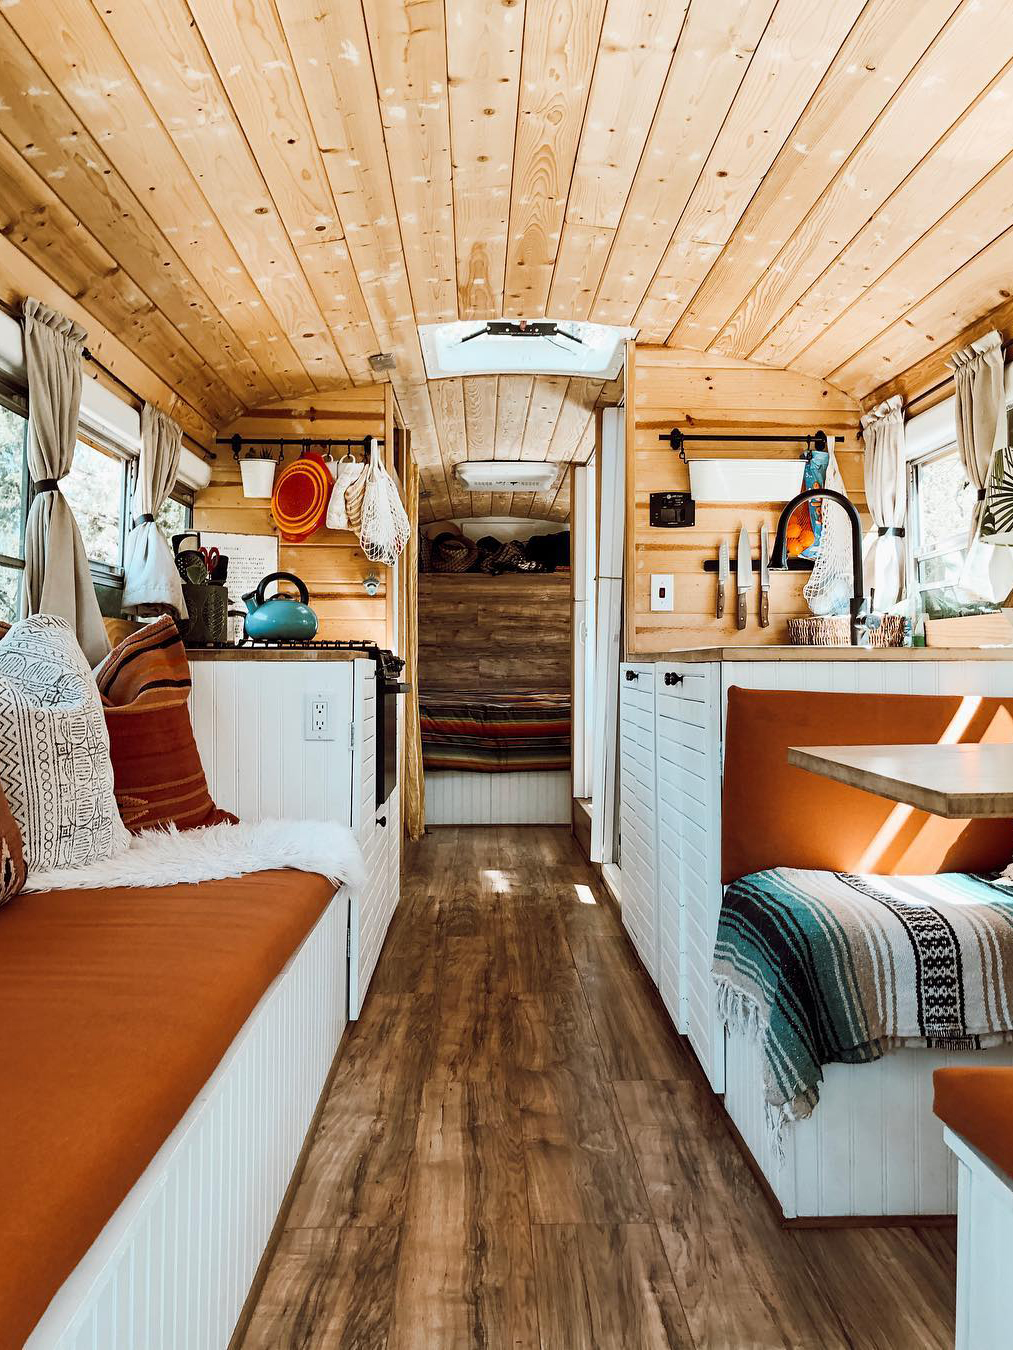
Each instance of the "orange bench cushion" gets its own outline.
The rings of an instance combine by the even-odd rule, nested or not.
[[[1013,1068],[960,1067],[936,1070],[934,1074],[934,1112],[941,1120],[992,1162],[998,1168],[1013,1178]]]
[[[162,888],[55,892],[22,897],[0,910],[0,1257],[0,1348],[19,1348],[58,1290],[187,1110],[262,996],[326,907],[336,888],[320,876],[276,870],[218,882]]]
[[[1013,821],[955,821],[942,819],[788,765],[788,747],[799,745],[937,743],[943,739],[964,742],[1013,742],[1013,698],[998,698],[748,690],[732,686],[728,695],[722,815],[722,880],[727,883],[751,873],[778,867],[894,875],[1001,869],[1013,858]]]

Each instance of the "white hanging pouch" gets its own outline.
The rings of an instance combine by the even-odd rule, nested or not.
[[[334,466],[335,478],[335,485],[328,504],[326,519],[326,527],[335,530],[351,528],[348,517],[346,503],[346,492],[360,472],[360,466],[351,454],[347,454]]]

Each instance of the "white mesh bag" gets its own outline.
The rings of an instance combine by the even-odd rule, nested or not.
[[[326,527],[330,529],[351,529],[346,504],[346,492],[358,475],[360,468],[359,464],[351,454],[347,454],[335,465],[330,466],[335,478],[335,486],[329,500],[326,517]]]
[[[410,524],[396,484],[385,468],[373,444],[370,449],[369,466],[362,503],[361,525],[359,531],[360,542],[367,559],[393,567],[410,539]]]
[[[829,616],[849,613],[853,587],[853,572],[851,556],[851,529],[848,517],[843,507],[829,499],[822,499],[822,528],[820,541],[811,576],[804,589],[804,595],[813,614],[820,616]],[[830,455],[827,467],[825,487],[846,495],[844,483],[838,467],[833,447],[833,438],[827,437]]]

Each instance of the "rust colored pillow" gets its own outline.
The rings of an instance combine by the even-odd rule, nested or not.
[[[18,825],[11,812],[2,788],[0,788],[0,905],[4,904],[20,892],[25,884],[27,871],[23,855],[21,834]]]
[[[109,733],[116,799],[123,822],[131,832],[172,824],[182,830],[235,821],[237,817],[218,809],[211,797],[195,741],[187,704],[191,682],[185,650],[178,628],[171,618],[165,617],[131,634],[116,646],[96,672]]]

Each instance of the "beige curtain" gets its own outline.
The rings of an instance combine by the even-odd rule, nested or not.
[[[418,680],[418,546],[419,520],[419,470],[413,459],[407,466],[405,489],[410,529],[409,541],[402,557],[402,564],[406,569],[405,606],[405,680],[412,687],[405,698],[403,785],[403,811],[405,831],[410,839],[417,840],[423,836],[425,829],[425,789],[422,759]]]
[[[67,619],[92,667],[111,650],[94,589],[85,547],[73,513],[57,484],[71,471],[76,445],[82,381],[82,356],[86,332],[63,315],[30,298],[23,302],[24,340],[29,393],[28,442],[28,467],[37,490],[26,521],[25,560],[21,607],[22,616],[44,612]]]
[[[958,449],[968,480],[977,490],[977,500],[971,524],[968,554],[960,582],[964,587],[990,600],[1004,601],[1013,586],[1013,550],[1005,546],[996,546],[982,538],[989,470],[995,454],[1007,446],[1003,350],[1001,335],[994,329],[963,349],[954,352],[947,362],[954,371],[956,432]]]
[[[866,549],[867,585],[871,590],[873,607],[882,613],[903,598],[906,548],[904,537],[907,479],[903,404],[900,396],[894,396],[879,405],[861,419],[864,444],[864,467],[866,499],[875,528]]]
[[[137,479],[133,499],[134,525],[126,540],[123,608],[125,612],[140,615],[170,612],[184,619],[187,613],[180,579],[171,550],[155,521],[155,515],[169,496],[176,482],[182,446],[182,430],[173,420],[146,402],[141,409],[141,449],[137,467]]]

